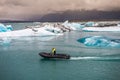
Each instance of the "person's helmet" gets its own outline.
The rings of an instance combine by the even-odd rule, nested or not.
[[[52,48],[52,50],[54,49],[56,48]]]

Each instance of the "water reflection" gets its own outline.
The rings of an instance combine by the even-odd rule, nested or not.
[[[46,36],[42,37],[1,37],[0,40],[0,46],[10,46],[11,43],[13,42],[13,43],[17,41],[32,41],[30,42],[35,41],[49,41],[53,39],[59,37],[57,36]]]

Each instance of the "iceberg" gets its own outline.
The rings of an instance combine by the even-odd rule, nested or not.
[[[1,23],[0,24],[0,32],[7,32],[7,29],[5,25]]]
[[[87,27],[90,27],[95,26],[95,23],[93,22],[89,22],[85,23],[86,28]]]
[[[11,25],[6,25],[7,31],[12,31],[13,29]]]
[[[112,26],[110,27],[86,27],[81,30],[85,31],[120,31],[120,27],[118,26]]]
[[[7,32],[2,32],[0,33],[0,37],[8,37],[21,36],[47,36],[60,35],[64,35],[61,33],[56,33],[49,31],[45,30],[48,28],[44,27],[40,27],[42,28],[29,28],[20,30],[16,30]]]
[[[74,30],[81,30],[84,26],[85,28],[85,26],[78,23],[73,22],[71,23],[67,22],[69,21],[65,21],[62,25],[66,27],[67,28]]]
[[[14,30],[13,29],[11,25],[7,25],[5,26],[4,24],[0,23],[0,32],[6,32]]]
[[[79,39],[78,38],[78,42],[82,43],[86,46],[97,47],[120,47],[120,40],[117,39],[117,42],[116,39],[110,39],[105,37],[99,36],[90,36],[92,37],[87,37]]]
[[[62,30],[60,28],[49,25],[46,25],[44,26],[45,30],[58,34],[56,33],[62,33]]]
[[[99,24],[95,22],[88,22],[84,24],[86,28],[87,27],[92,27],[99,26]]]

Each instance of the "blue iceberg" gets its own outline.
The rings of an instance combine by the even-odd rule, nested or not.
[[[77,29],[80,29],[86,26],[76,23],[71,23],[71,27],[72,26]]]
[[[85,27],[85,26],[79,23],[74,23],[76,22],[69,23],[68,20],[66,21],[61,25],[65,25],[63,26],[68,27],[74,30],[80,30]]]
[[[5,25],[0,23],[0,32],[7,32],[7,29]]]
[[[3,32],[12,31],[13,29],[11,25],[7,25],[5,26],[4,24],[0,23],[0,32]]]
[[[95,26],[95,23],[93,22],[89,22],[85,23],[86,28],[87,27],[91,27]]]
[[[7,31],[12,31],[13,29],[11,25],[6,25]]]
[[[118,39],[110,39],[105,37],[99,36],[89,36],[91,37],[87,37],[79,39],[78,38],[78,42],[82,43],[86,46],[97,47],[120,47],[120,40]]]

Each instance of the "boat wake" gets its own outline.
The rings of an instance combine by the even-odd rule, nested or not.
[[[120,60],[120,57],[71,57],[70,60],[104,60],[102,61],[106,60],[111,61],[117,60]]]

